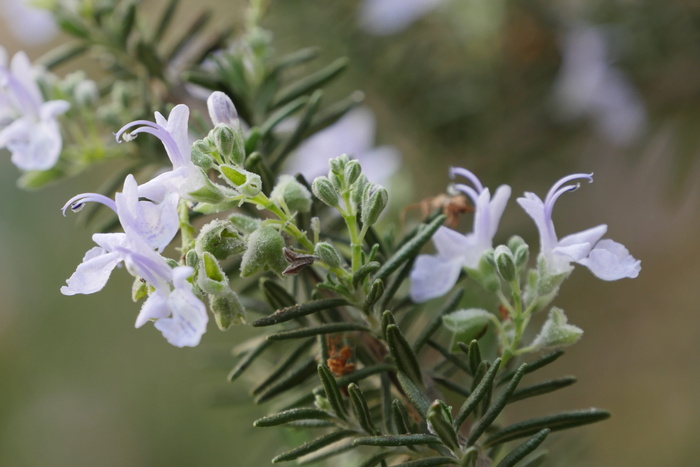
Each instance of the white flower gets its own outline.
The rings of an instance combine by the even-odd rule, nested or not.
[[[534,221],[539,231],[541,247],[540,258],[544,261],[549,275],[567,274],[573,269],[571,261],[587,266],[596,277],[608,281],[616,280],[627,277],[632,278],[637,277],[641,268],[640,261],[632,257],[624,246],[611,240],[600,240],[607,230],[607,225],[601,225],[564,237],[560,241],[557,237],[552,219],[552,212],[555,202],[563,193],[577,189],[580,184],[564,185],[572,180],[585,179],[592,183],[592,174],[572,174],[557,181],[548,192],[544,202],[534,193],[528,192],[516,200]]]
[[[289,159],[286,167],[289,172],[301,172],[309,181],[328,172],[328,159],[342,155],[347,154],[360,162],[364,174],[374,182],[382,184],[400,168],[401,158],[397,149],[391,146],[373,147],[375,135],[375,117],[368,108],[359,108],[351,111],[331,126],[315,134],[300,145],[295,154]]]
[[[492,199],[488,188],[484,188],[476,176],[468,170],[460,168],[451,168],[451,177],[459,175],[468,179],[474,187],[456,183],[454,187],[470,197],[475,207],[473,232],[465,235],[443,226],[438,229],[432,239],[437,251],[437,255],[419,255],[411,272],[411,297],[414,302],[423,302],[444,295],[455,285],[462,268],[476,269],[483,254],[492,247],[492,241],[511,192],[510,187],[504,184],[496,190]]]
[[[360,27],[367,32],[376,35],[385,36],[394,34],[402,30],[421,17],[427,14],[445,0],[364,0],[362,3],[358,12]]]
[[[7,147],[12,154],[12,162],[21,170],[47,170],[54,166],[59,157],[62,147],[62,140],[56,118],[67,111],[69,107],[68,102],[61,100],[44,102],[39,88],[35,80],[35,73],[29,60],[24,52],[18,52],[14,55],[8,69],[5,50],[0,47],[0,99],[0,115],[4,122],[0,121],[0,148]]]
[[[567,30],[562,39],[562,64],[554,85],[554,97],[559,107],[560,116],[567,119],[583,117],[592,119],[599,131],[609,140],[618,144],[626,144],[632,141],[639,135],[645,124],[645,111],[638,94],[621,71],[614,67],[611,63],[605,37],[600,28],[588,25],[578,25]]]
[[[173,108],[166,120],[159,112],[155,112],[155,123],[147,120],[139,120],[131,122],[120,129],[116,134],[117,141],[132,141],[139,133],[147,133],[157,137],[163,144],[173,167],[171,171],[166,172],[143,184],[139,188],[139,195],[155,202],[161,202],[171,193],[178,193],[182,198],[189,199],[188,195],[205,185],[206,181],[202,172],[191,160],[191,151],[188,133],[189,108],[182,103]],[[134,127],[138,127],[130,132],[126,131]]]
[[[240,125],[237,111],[233,102],[228,95],[220,91],[216,91],[211,93],[207,99],[207,106],[209,115],[214,125],[225,124],[233,128]]]

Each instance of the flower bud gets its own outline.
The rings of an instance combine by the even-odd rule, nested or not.
[[[207,98],[207,106],[210,117],[214,125],[224,124],[233,127],[238,123],[238,115],[234,104],[230,98],[224,93],[220,91],[215,91]]]
[[[206,170],[214,166],[214,162],[211,156],[201,151],[197,148],[193,147],[191,151],[191,159],[194,164],[199,167]]]
[[[345,166],[349,160],[349,157],[345,154],[340,156],[329,160],[329,164],[332,172],[338,175],[342,175],[344,172]]]
[[[365,189],[363,195],[363,200],[361,208],[361,219],[364,225],[373,225],[376,221],[386,206],[388,201],[388,193],[386,189],[376,184],[369,184]]]
[[[317,257],[322,261],[332,268],[339,267],[341,263],[341,259],[335,248],[329,243],[325,242],[319,242],[315,247],[314,252]]]
[[[262,222],[260,219],[248,216],[238,213],[233,213],[229,218],[230,221],[237,230],[245,234],[249,234],[260,228]]]
[[[185,258],[185,265],[194,269],[198,268],[199,266],[199,257],[196,250],[195,249],[191,249],[186,253]]]
[[[275,186],[270,195],[270,199],[277,205],[281,205],[285,204],[291,211],[302,212],[308,212],[311,208],[311,194],[306,187],[290,175],[281,175],[276,186]]]
[[[228,329],[234,324],[238,324],[245,323],[245,309],[238,298],[237,294],[230,289],[226,288],[224,292],[218,295],[209,295],[209,306],[215,319],[217,326],[223,331]]]
[[[201,179],[202,185],[195,191],[188,193],[189,196],[192,200],[206,203],[215,204],[219,203],[225,200],[226,196],[220,188],[209,180],[206,176],[202,175]]]
[[[344,175],[345,181],[348,186],[352,185],[359,177],[362,171],[360,164],[357,160],[350,160],[345,166],[344,171]]]
[[[285,243],[280,233],[272,227],[263,225],[262,227],[249,235],[246,250],[242,258],[241,267],[241,277],[248,277],[260,271],[271,269],[279,274],[288,266],[284,258],[283,250]]]
[[[261,178],[258,174],[236,167],[230,165],[222,164],[219,169],[225,180],[237,189],[243,195],[251,198],[259,194],[262,189],[262,182]]]
[[[242,166],[245,160],[245,142],[242,133],[238,124],[233,128],[224,124],[218,124],[212,131],[212,139],[218,152],[226,161],[236,165]]]
[[[331,172],[328,176],[334,189],[339,192],[342,192],[344,183],[343,181],[342,174],[337,174],[333,172]]]
[[[494,252],[494,258],[497,271],[503,280],[507,282],[511,282],[517,278],[517,274],[514,257],[510,249],[504,245],[499,245]]]
[[[245,245],[240,235],[231,222],[219,219],[216,219],[202,227],[195,241],[195,249],[201,255],[205,252],[211,253],[216,259],[221,260],[244,251]]]
[[[197,284],[202,290],[208,294],[217,295],[222,294],[224,290],[229,288],[227,278],[216,258],[210,253],[205,251],[200,255],[201,261],[198,271]]]
[[[550,311],[549,315],[540,332],[531,345],[537,349],[566,346],[572,345],[580,339],[583,333],[582,329],[576,326],[568,324],[568,320],[563,310],[557,307],[553,307]]]
[[[369,182],[365,174],[360,174],[355,182],[352,187],[351,196],[353,203],[357,206],[361,205],[362,201],[362,196],[366,187],[369,183]]]
[[[333,207],[338,207],[338,195],[336,191],[328,178],[324,176],[320,176],[315,179],[312,184],[312,191],[315,196],[328,206]]]

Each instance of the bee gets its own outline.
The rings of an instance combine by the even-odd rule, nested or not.
[[[405,216],[408,211],[416,208],[420,209],[422,217],[427,217],[430,212],[440,208],[447,217],[446,226],[453,228],[459,223],[459,215],[474,212],[473,206],[468,202],[468,198],[462,194],[451,195],[445,194],[441,194],[437,196],[425,199],[417,203],[411,204],[405,207],[401,213],[401,222],[405,225]]]
[[[331,338],[327,335],[328,357],[326,363],[331,372],[336,376],[342,376],[351,373],[355,370],[355,364],[348,361],[352,358],[353,353],[352,349],[348,346],[339,347],[340,337]]]

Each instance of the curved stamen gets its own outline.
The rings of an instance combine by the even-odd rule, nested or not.
[[[124,247],[118,247],[114,249],[125,258],[130,258],[132,263],[139,270],[133,271],[129,270],[133,275],[141,277],[149,284],[157,288],[159,288],[169,284],[170,280],[168,274],[171,270],[165,261],[161,263]],[[128,268],[129,264],[125,262]]]
[[[470,197],[475,206],[479,197],[479,193],[473,188],[467,185],[463,184],[452,184],[451,186],[457,190],[465,194]]]
[[[175,168],[185,165],[186,161],[180,151],[176,142],[170,133],[163,127],[153,122],[144,120],[136,120],[122,127],[115,135],[117,142],[121,142],[120,139],[127,142],[133,140],[139,133],[148,133],[158,138],[163,144],[172,163]],[[142,126],[130,132],[126,130],[142,124]]]
[[[544,203],[545,219],[549,219],[550,223],[553,207],[557,199],[565,192],[574,191],[580,187],[580,182],[573,185],[561,186],[570,181],[580,179],[588,179],[591,184],[593,181],[593,174],[576,173],[562,178],[555,183],[550,189],[545,199]]]
[[[450,174],[450,178],[454,178],[458,175],[468,179],[475,187],[477,192],[480,193],[484,190],[483,186],[478,178],[470,171],[466,169],[458,167],[451,167],[449,172]]]
[[[85,202],[98,202],[108,207],[118,214],[115,201],[101,194],[93,193],[84,193],[75,196],[69,200],[61,209],[64,216],[66,215],[66,211],[70,206],[71,212],[79,212],[84,206]]]

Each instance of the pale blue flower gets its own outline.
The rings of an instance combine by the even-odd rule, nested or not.
[[[13,57],[8,68],[6,52],[0,46],[0,99],[0,148],[6,147],[12,154],[12,162],[21,170],[47,170],[54,166],[59,157],[62,147],[62,141],[59,127],[55,119],[69,109],[69,103],[62,100],[44,101],[35,79],[35,73],[29,60],[24,52],[17,52]]]
[[[371,181],[382,184],[401,167],[401,157],[399,151],[393,146],[384,145],[378,147],[374,147],[376,120],[372,112],[366,108],[358,108],[349,112],[334,124],[310,137],[302,143],[286,164],[287,171],[302,173],[307,179],[311,180],[328,172],[328,159],[346,154],[360,162],[363,172]]]
[[[547,274],[552,275],[568,274],[573,268],[570,263],[574,262],[587,266],[596,277],[608,281],[637,277],[641,268],[640,261],[632,257],[624,246],[611,240],[601,240],[607,229],[607,225],[601,225],[564,237],[560,241],[557,237],[552,219],[552,210],[557,199],[564,193],[577,189],[580,184],[565,185],[573,180],[586,179],[592,183],[592,174],[579,174],[563,177],[552,186],[543,202],[535,193],[528,192],[516,200],[534,221],[540,234],[540,259],[544,261]]]
[[[423,302],[444,295],[455,285],[463,268],[476,269],[484,253],[490,249],[501,217],[511,193],[510,187],[506,185],[499,186],[491,199],[490,190],[484,187],[474,173],[462,168],[451,168],[451,178],[458,175],[468,179],[473,186],[455,183],[454,187],[469,197],[474,204],[475,210],[474,215],[473,232],[464,235],[444,226],[438,229],[432,239],[437,251],[437,255],[419,255],[411,272],[411,297],[414,302]]]
[[[360,6],[358,13],[360,27],[367,32],[376,35],[383,36],[395,34],[402,30],[421,17],[427,14],[446,0],[364,0]]]
[[[191,161],[191,149],[189,140],[188,129],[189,108],[182,103],[173,108],[166,120],[159,112],[155,112],[155,123],[147,120],[139,120],[131,122],[120,129],[116,134],[117,140],[132,141],[139,133],[148,133],[160,139],[173,166],[172,170],[162,173],[139,187],[139,195],[155,202],[161,202],[171,193],[178,193],[180,197],[188,199],[190,193],[195,191],[204,186],[206,181],[203,172]],[[134,127],[138,127],[130,132],[126,131]]]
[[[182,266],[173,269],[158,252],[170,243],[179,228],[177,210],[178,194],[172,192],[159,204],[139,199],[139,188],[131,174],[126,179],[123,192],[117,194],[114,201],[100,194],[88,193],[75,196],[63,207],[64,213],[69,207],[75,211],[81,209],[85,202],[99,202],[116,211],[125,233],[94,234],[93,239],[98,246],[89,250],[76,270],[61,290],[64,295],[89,294],[102,291],[115,267],[122,263],[130,274],[145,281],[150,287],[150,293],[136,321],[136,327],[140,327],[150,320],[157,320],[155,325],[170,343],[179,347],[197,345],[206,328],[208,319],[204,304],[194,295],[191,284],[187,280],[193,273],[192,268]]]
[[[219,90],[211,93],[207,99],[207,106],[209,115],[214,125],[225,124],[233,128],[240,125],[237,111],[233,102],[229,96]]]

